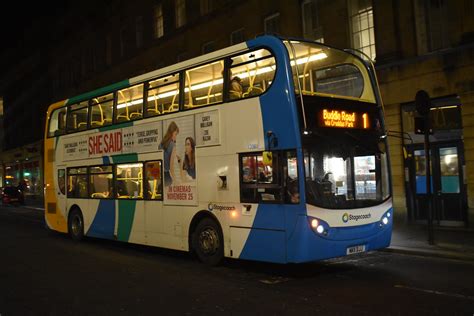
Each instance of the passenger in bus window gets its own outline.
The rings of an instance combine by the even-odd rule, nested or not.
[[[300,195],[299,193],[297,180],[290,180],[288,183],[287,187],[289,198],[290,203],[294,204],[298,204],[300,201]]]
[[[164,178],[165,186],[168,186],[172,184],[174,179],[174,165],[176,157],[176,138],[179,132],[179,129],[176,123],[173,120],[169,125],[166,133],[163,138],[162,142],[160,143],[159,148],[164,150]]]
[[[231,80],[230,85],[230,92],[229,96],[231,100],[236,99],[242,98],[243,89],[242,86],[241,82],[241,78],[237,76],[236,76]]]
[[[189,179],[196,179],[195,160],[195,140],[191,137],[187,137],[185,140],[185,147],[184,160],[181,160],[180,156],[177,156],[177,161],[180,166],[181,178],[184,183]]]

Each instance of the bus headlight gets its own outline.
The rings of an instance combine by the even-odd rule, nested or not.
[[[326,236],[328,234],[329,226],[327,223],[319,219],[312,217],[307,216],[308,220],[310,226],[312,230],[318,234]]]
[[[392,209],[391,209],[385,213],[382,217],[380,223],[380,225],[381,227],[389,224],[390,222],[390,221],[392,214]]]

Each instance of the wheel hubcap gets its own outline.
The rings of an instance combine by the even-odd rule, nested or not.
[[[72,230],[73,234],[77,236],[78,235],[81,233],[82,229],[82,221],[80,217],[81,216],[75,215],[72,219]]]
[[[219,247],[219,237],[217,233],[214,229],[210,228],[207,228],[202,231],[201,232],[199,236],[199,244],[204,254],[209,255],[216,253],[216,252]]]

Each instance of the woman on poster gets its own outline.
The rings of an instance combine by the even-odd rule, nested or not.
[[[165,187],[170,186],[173,182],[175,176],[174,173],[174,162],[176,158],[176,139],[179,132],[179,129],[176,123],[173,120],[169,125],[166,133],[163,138],[162,142],[160,143],[159,148],[164,150],[164,179]]]
[[[185,140],[185,145],[184,160],[181,160],[181,156],[177,156],[178,164],[180,164],[180,168],[181,178],[183,182],[190,178],[195,180],[196,176],[195,163],[195,140],[191,137],[187,137]]]

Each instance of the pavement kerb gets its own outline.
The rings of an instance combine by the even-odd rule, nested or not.
[[[380,251],[396,253],[404,254],[409,255],[415,255],[429,257],[451,259],[460,260],[465,261],[474,262],[474,254],[470,253],[462,253],[455,251],[433,250],[415,248],[395,246],[391,246],[387,248],[380,249]]]

